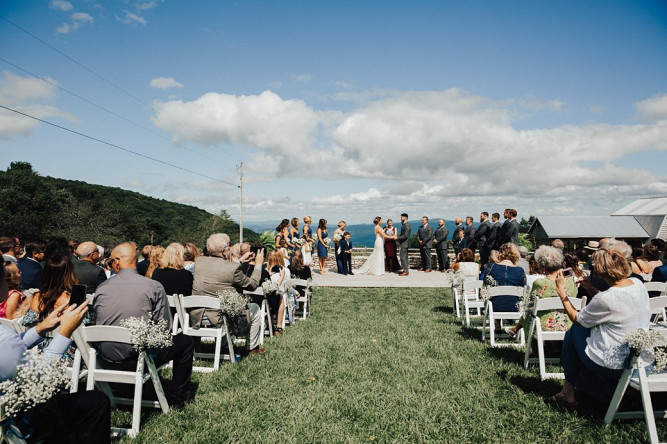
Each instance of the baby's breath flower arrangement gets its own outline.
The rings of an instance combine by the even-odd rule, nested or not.
[[[126,328],[130,331],[131,341],[134,349],[138,352],[153,349],[169,347],[173,344],[172,336],[165,319],[160,319],[156,322],[152,320],[146,320],[143,318],[131,317],[121,321],[120,326]]]
[[[5,412],[9,417],[15,417],[22,413],[28,412],[38,405],[47,401],[62,390],[69,388],[70,382],[65,365],[60,363],[58,358],[49,359],[44,356],[42,352],[36,348],[26,351],[23,363],[18,365],[16,374],[10,379],[0,383],[0,391],[3,395],[0,399],[4,406]]]
[[[302,238],[293,238],[291,242],[296,246],[300,247],[303,246],[306,241]]]
[[[249,298],[230,287],[216,292],[220,301],[220,310],[225,314],[230,317],[238,316],[246,309]]]
[[[262,288],[264,292],[264,294],[268,294],[279,290],[279,288],[277,284],[269,280],[267,280],[262,283]]]
[[[665,350],[666,344],[663,334],[655,330],[646,331],[642,329],[638,329],[627,333],[626,338],[631,354],[638,356],[645,354],[652,355],[654,363],[653,371],[658,372],[667,367],[667,354]],[[649,363],[651,358],[645,359]]]

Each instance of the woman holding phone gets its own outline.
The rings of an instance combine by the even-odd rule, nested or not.
[[[64,305],[69,305],[74,288],[78,283],[73,266],[68,256],[60,255],[54,255],[47,260],[42,275],[38,292],[33,295],[29,302],[29,308],[23,318],[22,324],[28,329],[42,321],[51,313]],[[76,348],[72,343],[62,357],[70,366],[73,361]],[[83,321],[85,325],[92,324],[91,311],[87,312]],[[38,346],[41,350],[49,345],[51,338],[47,338]],[[83,289],[83,300],[85,300],[85,288],[76,287],[78,295]]]

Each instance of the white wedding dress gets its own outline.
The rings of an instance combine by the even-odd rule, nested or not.
[[[373,253],[359,269],[355,271],[356,274],[381,275],[385,275],[385,263],[384,240],[381,235],[376,232],[376,236]]]

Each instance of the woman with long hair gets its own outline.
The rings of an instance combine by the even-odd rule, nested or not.
[[[362,266],[357,270],[357,274],[385,275],[385,260],[384,243],[386,239],[396,239],[396,236],[391,237],[385,234],[384,230],[381,228],[382,218],[378,216],[374,220],[373,222],[375,226],[374,231],[376,236],[373,251],[371,255]]]
[[[167,295],[180,294],[187,296],[192,294],[193,278],[193,274],[184,268],[184,256],[186,249],[181,243],[171,243],[165,250],[162,256],[159,268],[155,269],[152,275],[152,279],[160,282],[163,286]]]
[[[164,247],[158,245],[151,248],[149,255],[149,265],[145,277],[151,278],[154,272],[160,265],[165,249]]]
[[[201,251],[199,249],[194,243],[189,242],[183,244],[185,249],[183,258],[184,260],[184,268],[190,272],[194,275],[195,263],[196,259],[201,255]]]
[[[29,308],[23,318],[22,323],[26,328],[30,328],[42,321],[51,313],[65,304],[69,304],[70,296],[73,286],[79,283],[69,256],[57,254],[50,257],[45,264],[38,292],[33,295],[29,303]],[[73,363],[76,346],[72,343],[61,359],[70,365]],[[84,318],[84,325],[92,324],[92,312],[88,311]],[[39,344],[40,349],[47,347],[52,338],[47,338]]]
[[[397,229],[393,225],[392,219],[388,219],[383,232],[389,237],[385,239],[384,247],[385,255],[385,263],[386,271],[390,273],[401,270],[396,254],[396,238],[398,234]]]
[[[271,313],[276,313],[276,322],[274,330],[274,334],[279,336],[283,333],[284,321],[285,300],[282,295],[284,291],[283,285],[289,277],[289,272],[284,265],[284,256],[280,251],[276,250],[269,253],[267,265],[262,271],[262,282],[274,282],[281,291],[274,291],[266,295]]]
[[[304,259],[304,264],[309,266],[312,262],[312,251],[314,242],[313,235],[313,231],[311,227],[312,222],[312,218],[309,216],[304,216],[303,220],[304,222],[303,231],[303,235],[304,243],[301,249]]]
[[[328,254],[328,249],[329,241],[324,239],[328,238],[327,224],[327,220],[322,218],[319,221],[317,232],[318,248],[317,246],[318,254],[318,260],[320,268],[320,273],[321,275],[325,274],[325,267],[326,261]]]
[[[4,264],[7,273],[6,280],[9,292],[6,300],[0,303],[0,318],[13,319],[19,308],[26,298],[18,289],[21,279],[21,272],[16,264],[7,260]]]

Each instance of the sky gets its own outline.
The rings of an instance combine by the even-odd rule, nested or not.
[[[663,1],[344,1],[261,1],[1,0],[0,5],[0,107],[0,169],[15,161],[29,161],[40,174],[117,187],[218,212],[224,208],[237,222],[240,217],[239,168],[243,164],[243,221],[266,221],[305,216],[365,224],[378,215],[386,219],[407,211],[411,216],[455,217],[516,208],[520,217],[534,215],[607,215],[640,197],[667,196],[667,3]]]

